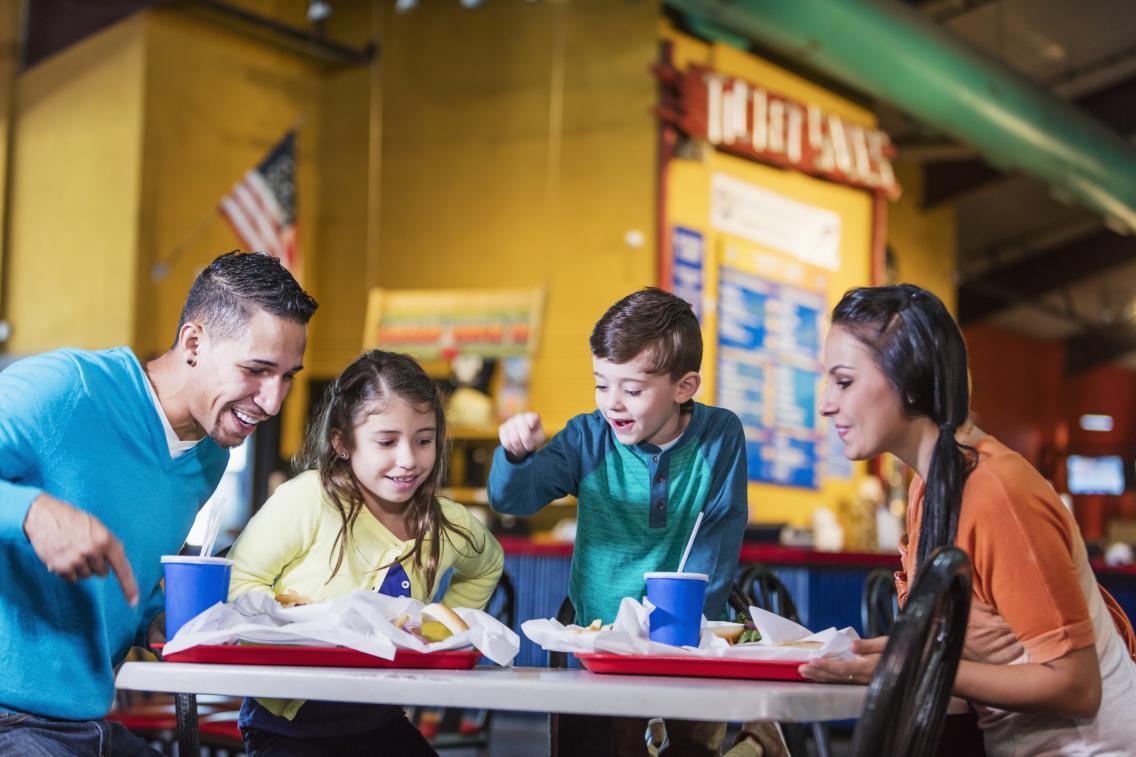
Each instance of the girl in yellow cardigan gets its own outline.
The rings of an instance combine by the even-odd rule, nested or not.
[[[363,589],[430,602],[444,573],[452,567],[453,575],[442,602],[449,607],[485,608],[503,569],[503,553],[497,541],[464,507],[436,494],[445,459],[445,421],[440,391],[417,363],[405,355],[372,350],[359,357],[328,389],[320,415],[310,430],[303,458],[309,469],[277,489],[248,524],[228,555],[234,562],[229,600],[251,591],[295,595],[317,603]],[[434,751],[397,706],[246,698],[238,722],[250,757],[309,755],[435,755]]]

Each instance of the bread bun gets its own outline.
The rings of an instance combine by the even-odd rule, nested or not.
[[[454,611],[440,603],[431,603],[422,608],[421,619],[424,625],[427,621],[435,621],[442,624],[453,634],[469,630],[469,626]]]
[[[276,594],[274,599],[284,608],[290,608],[292,607],[313,604],[313,600],[303,595],[298,594],[294,589],[289,589],[285,592]]]
[[[725,640],[728,644],[733,645],[737,644],[745,629],[743,624],[738,623],[721,626],[711,627],[708,629],[716,636]]]
[[[580,626],[570,626],[569,630],[574,633],[591,633],[603,631],[610,631],[612,628],[612,624],[603,625],[601,619],[597,618],[592,621],[588,626],[578,627]]]

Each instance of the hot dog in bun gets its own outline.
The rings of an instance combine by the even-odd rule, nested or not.
[[[454,634],[469,630],[469,626],[452,610],[440,603],[432,603],[425,606],[421,612],[421,633],[431,641],[440,641]],[[446,630],[435,628],[434,624],[440,625]],[[427,631],[429,625],[429,634]]]
[[[432,603],[422,608],[418,625],[411,622],[410,616],[403,614],[394,620],[394,625],[428,643],[443,641],[456,633],[469,630],[469,626],[452,610],[440,603]]]

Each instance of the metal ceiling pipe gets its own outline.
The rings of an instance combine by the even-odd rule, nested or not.
[[[1059,199],[1077,201],[1128,232],[1136,231],[1136,149],[1114,132],[906,6],[892,0],[663,0],[666,5],[688,16],[699,31],[726,43],[741,35],[792,60],[796,60],[864,92],[891,103],[946,134],[981,151],[989,162],[1007,171],[1022,171],[1048,184]]]

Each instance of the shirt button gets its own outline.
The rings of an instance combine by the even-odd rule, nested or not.
[[[404,589],[409,589],[410,587],[410,582],[407,580],[403,580],[401,583],[401,587]]]
[[[655,509],[661,511],[665,508],[665,504],[660,501],[655,503]]]
[[[658,455],[654,455],[652,458],[652,462],[657,463],[659,462],[659,457]]]
[[[655,483],[659,484],[664,483],[666,479],[664,475],[661,474],[656,477],[655,482]]]

